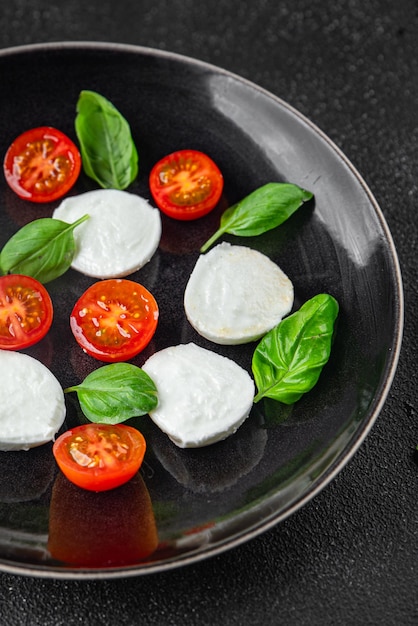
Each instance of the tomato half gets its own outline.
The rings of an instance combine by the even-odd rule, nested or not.
[[[158,321],[158,306],[152,294],[144,287],[138,283],[125,279],[110,279],[97,282],[90,286],[79,299],[74,307],[70,317],[70,323],[72,331],[77,342],[86,353],[99,360],[107,362],[126,361],[132,358],[144,349],[154,335]]]
[[[155,164],[151,171],[149,181],[151,192],[156,203],[162,212],[171,217],[181,220],[192,220],[202,217],[211,211],[219,201],[223,190],[223,177],[218,167],[210,157],[201,152],[194,150],[181,150],[168,155]]]
[[[81,167],[81,158],[78,148],[63,132],[51,127],[39,127],[27,131],[16,138],[10,146],[4,158],[4,172],[6,180],[11,188],[19,197],[37,203],[51,202],[63,196],[75,183],[79,175]]]
[[[106,424],[92,423],[82,425],[67,431],[58,437],[53,446],[53,453],[58,465],[63,473],[71,482],[84,489],[97,492],[113,489],[127,482],[136,474],[142,463],[146,448],[146,443],[142,434],[137,429],[122,424],[112,425]]]
[[[0,277],[0,349],[13,350],[18,350],[26,348],[40,341],[47,333],[52,323],[53,317],[53,307],[51,299],[45,287],[37,280],[28,276],[16,274],[11,274]]]

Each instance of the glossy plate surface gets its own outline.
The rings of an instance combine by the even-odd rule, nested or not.
[[[174,446],[146,417],[130,421],[142,430],[149,445],[139,479],[126,489],[102,494],[102,499],[72,487],[59,475],[49,445],[26,452],[0,454],[0,568],[7,571],[41,576],[79,578],[127,576],[162,571],[211,556],[249,539],[271,527],[306,503],[336,475],[362,442],[382,408],[396,368],[400,348],[403,319],[402,285],[396,253],[382,213],[363,180],[344,156],[323,133],[283,101],[247,81],[213,66],[164,52],[122,45],[69,43],[23,47],[0,52],[0,154],[4,154],[12,140],[26,129],[43,125],[55,126],[74,139],[75,104],[82,89],[95,90],[110,99],[129,121],[140,156],[140,175],[129,190],[151,199],[147,180],[152,165],[167,153],[188,147],[208,153],[222,170],[226,187],[218,210],[197,222],[181,223],[163,217],[163,233],[160,248],[150,263],[132,277],[152,291],[160,307],[160,323],[152,344],[132,362],[140,366],[155,349],[191,341],[224,354],[249,369],[254,346],[216,346],[201,339],[186,321],[182,304],[184,289],[202,244],[217,227],[221,211],[267,181],[291,181],[313,192],[315,197],[282,226],[255,239],[223,239],[258,249],[278,263],[295,284],[295,309],[316,293],[328,292],[339,300],[340,314],[333,352],[316,388],[295,405],[285,418],[274,403],[260,403],[236,434],[223,442],[201,450],[182,450]],[[55,321],[46,339],[28,351],[52,370],[64,387],[75,384],[100,364],[84,354],[74,342],[67,319],[75,301],[93,280],[71,271],[48,286],[55,308]],[[37,207],[18,198],[0,180],[0,246],[27,221],[50,214],[57,203]],[[108,562],[90,568],[79,554],[77,564],[69,565],[51,554],[48,538],[54,536],[54,545],[66,545],[69,533],[83,538],[85,555],[99,533],[107,536]],[[158,549],[144,561],[139,555],[133,563],[118,565],[114,552],[116,544],[129,542],[140,533],[144,536],[155,522],[158,534]],[[72,194],[97,187],[82,174]],[[77,411],[69,399],[67,428],[77,423]]]

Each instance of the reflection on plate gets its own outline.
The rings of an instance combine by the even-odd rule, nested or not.
[[[217,346],[201,339],[186,322],[182,303],[184,289],[203,242],[211,235],[223,209],[269,181],[291,181],[315,193],[315,202],[301,209],[281,227],[253,239],[228,239],[258,249],[278,263],[295,285],[295,308],[317,293],[328,292],[338,299],[341,310],[333,353],[315,389],[285,413],[269,402],[260,403],[236,435],[203,451],[177,450],[146,416],[132,420],[145,434],[149,445],[139,480],[138,502],[148,509],[140,514],[132,503],[129,520],[143,528],[149,549],[136,546],[137,554],[111,556],[115,545],[109,542],[106,554],[87,562],[70,563],[64,555],[65,527],[61,515],[68,501],[82,502],[59,482],[48,448],[0,458],[1,469],[10,475],[35,476],[33,489],[18,481],[14,490],[2,488],[0,502],[0,568],[7,571],[54,577],[115,577],[162,571],[205,558],[254,537],[300,508],[332,479],[354,453],[373,424],[387,396],[398,360],[403,322],[403,297],[398,261],[387,225],[367,186],[346,158],[316,127],[281,100],[245,80],[207,64],[163,52],[122,45],[76,43],[31,46],[1,51],[0,154],[4,154],[10,142],[24,130],[39,125],[54,125],[74,139],[75,104],[81,89],[94,89],[112,101],[129,121],[140,155],[140,175],[130,189],[150,199],[147,179],[152,165],[163,156],[177,149],[191,148],[207,152],[221,168],[226,184],[219,209],[197,222],[179,224],[164,218],[162,243],[153,261],[132,276],[152,291],[160,306],[160,322],[151,347],[133,361],[140,367],[152,351],[189,340],[228,356],[249,370],[254,345]],[[29,351],[50,366],[64,387],[77,383],[98,364],[76,349],[67,320],[76,298],[93,281],[71,270],[48,286],[55,308],[55,321],[46,341]],[[14,196],[4,181],[0,185],[0,247],[26,221],[51,214],[55,206],[32,206]],[[122,493],[103,497],[111,519],[116,519]],[[72,193],[80,193],[95,187],[83,174]],[[67,427],[79,419],[73,404],[69,403]],[[81,526],[84,503],[71,521]],[[131,542],[130,525],[124,531]]]
[[[80,489],[67,480],[60,472],[54,483],[49,507],[48,550],[50,558],[77,568],[92,568],[119,567],[135,564],[144,560],[154,553],[158,546],[158,537],[152,505],[145,483],[139,472],[132,480],[118,488],[106,492],[96,493]]]

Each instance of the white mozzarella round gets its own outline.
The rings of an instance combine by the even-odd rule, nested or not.
[[[74,229],[74,237],[76,244],[76,251],[72,264],[72,268],[88,276],[102,279],[124,277],[141,268],[150,260],[158,247],[161,236],[161,219],[159,211],[151,206],[146,199],[128,192],[114,189],[100,189],[64,199],[54,212],[53,217],[71,224],[87,213],[90,217]]]
[[[150,413],[151,418],[170,438],[177,445],[182,448],[203,447],[224,439],[235,432],[248,416],[252,406],[255,388],[253,380],[247,372],[232,360],[198,346],[192,343],[166,348],[152,355],[142,367],[156,384],[159,402],[157,408]]]
[[[280,322],[282,318],[290,312],[294,302],[294,291],[292,283],[283,271],[265,255],[251,248],[221,243],[205,254],[199,257],[187,284],[184,296],[184,305],[187,318],[198,333],[207,339],[219,344],[240,344],[257,340]]]
[[[66,411],[63,391],[61,385],[48,368],[34,358],[22,353],[0,350],[0,377],[1,381],[0,394],[0,451],[19,450],[25,450],[51,441],[64,422]]]

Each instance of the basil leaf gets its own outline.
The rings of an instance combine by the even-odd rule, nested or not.
[[[319,294],[308,301],[296,312],[283,320],[262,338],[253,354],[252,369],[258,392],[254,399],[256,403],[263,397],[268,397],[286,404],[292,404],[298,400],[316,384],[323,367],[329,359],[333,337],[334,323],[337,317],[339,308],[337,301],[329,294]]]
[[[47,283],[60,276],[68,270],[71,265],[75,251],[75,245],[73,231],[77,226],[90,217],[85,215],[72,224],[52,218],[41,218],[28,223],[20,229],[7,241],[0,254],[0,267],[3,274],[16,273],[27,275],[35,278],[42,283]]]
[[[110,424],[116,424],[124,421],[132,417],[144,415],[157,406],[158,402],[156,386],[147,373],[140,368],[131,364],[119,362],[101,367],[89,374],[81,384],[64,389],[65,393],[76,391],[83,414],[91,421]]]
[[[82,91],[77,102],[77,115],[75,121],[75,128],[81,149],[83,168],[86,175],[93,179],[103,188],[126,189],[136,177],[138,173],[138,153],[132,138],[129,124],[112,103],[98,93],[91,91]]]
[[[285,221],[305,202],[313,198],[313,194],[291,183],[268,183],[250,194],[236,204],[228,208],[222,215],[219,228],[202,247],[200,251],[204,252],[218,239],[225,233],[241,236],[255,236],[277,227]]]

